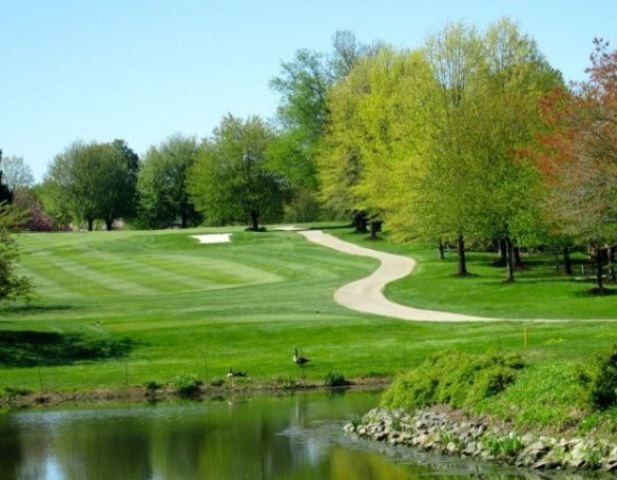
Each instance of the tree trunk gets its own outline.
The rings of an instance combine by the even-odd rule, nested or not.
[[[524,267],[520,254],[520,250],[519,247],[513,247],[514,259],[514,264],[516,268],[521,269]]]
[[[377,238],[378,226],[376,221],[372,221],[371,223],[370,221],[370,237],[372,240],[376,240]]]
[[[354,218],[353,222],[356,230],[356,233],[366,233],[368,232],[367,225],[367,216],[365,212],[357,212],[354,214]]]
[[[88,218],[87,220],[88,230],[89,232],[93,231],[93,227],[94,219]]]
[[[439,256],[440,260],[445,260],[445,247],[442,241],[440,239],[438,246],[439,252]]]
[[[505,266],[507,262],[507,249],[505,240],[501,237],[498,241],[498,243],[500,255],[499,265],[501,266]]]
[[[466,264],[465,247],[464,241],[464,237],[461,233],[458,238],[457,246],[458,262],[458,276],[464,276],[468,275]]]
[[[572,275],[572,265],[569,248],[566,246],[567,247],[563,247],[563,254],[564,270],[566,275]]]
[[[113,226],[114,220],[112,219],[107,218],[105,219],[106,229],[107,231],[111,231],[113,230]]]
[[[181,227],[182,229],[187,228],[187,223],[188,223],[187,219],[187,215],[186,212],[181,212]]]
[[[597,290],[604,290],[603,275],[603,253],[602,249],[598,248],[596,252],[596,256],[595,260],[596,264],[596,278]]]
[[[251,222],[251,230],[256,231],[260,230],[259,229],[258,221],[259,219],[259,214],[255,212],[251,211],[253,212],[250,212]]]
[[[609,275],[612,282],[616,282],[617,280],[617,272],[615,266],[615,256],[617,247],[613,246],[609,248]]]
[[[509,237],[505,237],[504,241],[506,246],[506,277],[505,282],[512,282],[515,280],[514,275],[514,248],[513,243]]]

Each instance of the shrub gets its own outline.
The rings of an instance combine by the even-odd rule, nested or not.
[[[483,413],[510,421],[518,428],[525,429],[539,427],[550,429],[566,430],[575,426],[582,414],[586,411],[589,404],[589,386],[585,385],[581,375],[582,371],[578,365],[565,361],[554,361],[549,362],[543,361],[537,362],[520,372],[514,383],[510,385],[501,393],[483,400],[472,406],[475,413]]]
[[[223,379],[217,378],[219,379],[213,379],[210,383],[211,386],[216,387],[220,387],[224,385],[225,384],[225,380]]]
[[[590,399],[592,407],[596,409],[603,410],[609,408],[617,403],[617,346],[615,346],[611,352],[605,357],[599,359],[597,364],[596,373],[592,378],[590,392]]]
[[[275,382],[277,386],[287,389],[295,388],[297,385],[297,383],[295,379],[290,377],[278,377]]]
[[[491,455],[498,457],[512,457],[518,454],[523,448],[523,443],[521,439],[515,435],[505,436],[487,434],[483,436],[481,441]]]
[[[601,467],[603,458],[602,451],[598,448],[591,447],[586,449],[585,448],[584,457],[585,461],[589,467],[593,469],[597,469]]]
[[[331,387],[336,387],[349,385],[349,382],[345,378],[343,374],[335,372],[331,372],[326,375],[325,380],[325,385]]]
[[[196,395],[200,392],[200,388],[202,384],[202,382],[196,379],[193,375],[182,374],[177,376],[174,380],[174,387],[178,395],[182,397],[191,397]]]
[[[439,434],[439,442],[442,446],[446,447],[449,443],[453,443],[456,447],[457,450],[461,450],[465,447],[465,443],[460,437],[453,433],[446,430],[442,430]],[[398,431],[398,428],[394,429]]]
[[[21,386],[17,387],[16,387],[6,386],[8,387],[4,387],[4,393],[7,397],[11,398],[19,396],[24,396],[28,395],[32,393],[32,390],[26,387]]]
[[[154,380],[147,382],[146,385],[145,384],[147,390],[153,392],[162,388],[162,385],[156,381]]]
[[[354,428],[358,428],[361,424],[362,426],[363,419],[361,415],[355,414],[352,418],[350,422]]]
[[[447,352],[432,357],[419,366],[398,377],[384,394],[382,404],[387,407],[417,408],[440,404],[445,404],[458,408],[469,405],[502,392],[515,381],[520,371],[525,365],[521,357],[517,355],[494,353],[479,355]]]

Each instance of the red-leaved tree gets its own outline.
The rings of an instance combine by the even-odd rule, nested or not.
[[[569,91],[561,89],[553,92],[542,101],[540,106],[546,129],[541,139],[542,149],[537,163],[544,174],[547,188],[547,214],[560,233],[574,237],[579,243],[587,245],[596,265],[597,290],[603,291],[604,264],[614,255],[617,238],[617,50],[610,51],[607,42],[596,38],[594,51],[591,56],[591,67],[586,70],[590,78],[586,81],[572,84]]]

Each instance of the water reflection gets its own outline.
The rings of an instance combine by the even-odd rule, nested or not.
[[[226,398],[221,401],[209,400],[202,403],[166,404],[147,406],[63,409],[54,411],[32,411],[0,415],[0,477],[10,479],[90,479],[94,480],[125,479],[251,479],[320,479],[343,480],[352,479],[391,480],[427,477],[435,479],[461,478],[468,475],[477,478],[478,471],[459,464],[440,464],[444,459],[427,461],[425,456],[412,461],[396,459],[396,452],[380,453],[360,442],[355,442],[342,435],[340,422],[377,405],[380,392],[349,392],[339,395],[314,392],[283,396],[262,396]],[[508,472],[493,471],[486,478],[522,478]]]

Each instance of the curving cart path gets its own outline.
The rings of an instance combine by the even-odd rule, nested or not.
[[[438,322],[484,321],[497,320],[491,318],[470,316],[461,314],[420,309],[402,305],[388,300],[383,293],[383,289],[388,283],[404,277],[413,272],[417,264],[415,260],[409,257],[386,253],[352,244],[318,230],[307,230],[298,232],[311,242],[349,254],[378,259],[382,264],[369,276],[347,284],[335,291],[334,298],[338,304],[355,311],[406,320]]]

